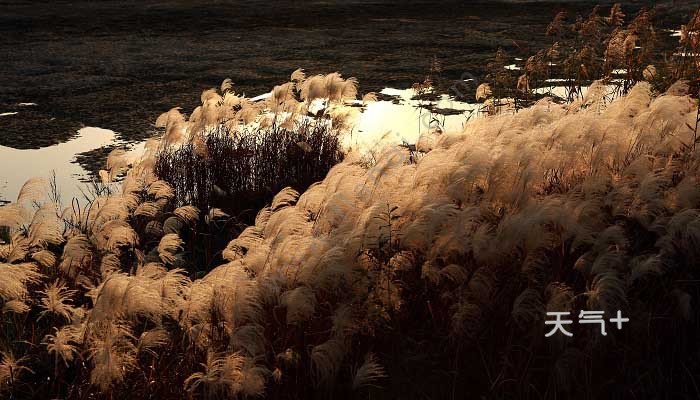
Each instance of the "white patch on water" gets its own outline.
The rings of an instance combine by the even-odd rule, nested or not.
[[[112,130],[90,127],[79,129],[77,136],[66,142],[51,146],[38,149],[17,149],[0,145],[0,199],[7,201],[14,201],[24,183],[30,178],[39,177],[50,179],[54,170],[56,177],[56,181],[64,202],[69,201],[73,197],[82,197],[80,188],[84,186],[79,179],[87,177],[87,172],[78,164],[73,162],[76,154],[96,149],[114,142],[115,134]]]
[[[5,113],[0,113],[0,117],[10,116],[18,114],[18,112],[3,112]]]
[[[380,101],[368,103],[365,109],[359,116],[352,133],[346,136],[343,143],[347,149],[357,150],[361,152],[374,149],[381,143],[392,144],[408,143],[415,144],[421,134],[427,132],[438,125],[444,131],[460,130],[470,117],[475,117],[481,106],[477,104],[466,103],[457,101],[444,94],[440,96],[439,100],[434,102],[412,99],[417,93],[412,89],[404,89],[386,88],[381,91],[382,94],[397,97],[398,102],[390,101]],[[434,109],[447,109],[461,113],[453,115],[443,115],[432,113],[427,109],[419,106],[432,104]]]
[[[415,91],[412,89],[401,89],[389,88],[385,88],[379,92],[383,94],[390,96],[398,96],[404,99],[410,100],[411,97],[415,95]]]
[[[26,107],[35,106],[39,105],[37,103],[29,102],[24,102],[16,104],[21,107]]]
[[[667,32],[669,32],[671,37],[679,37],[679,39],[682,35],[682,31],[680,30],[667,30]],[[688,32],[689,37],[690,36],[696,35],[699,33],[695,31],[690,31],[692,32]]]
[[[272,92],[268,92],[257,96],[250,99],[251,101],[255,102],[267,99],[268,98],[272,95]]]

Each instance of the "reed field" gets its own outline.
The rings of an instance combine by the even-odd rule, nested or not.
[[[212,399],[235,398],[296,399],[675,399],[700,397],[700,153],[698,93],[700,86],[700,10],[689,16],[668,56],[660,59],[653,8],[628,16],[615,4],[578,18],[558,13],[544,35],[552,45],[507,69],[512,58],[500,50],[474,93],[480,109],[460,130],[426,129],[415,143],[384,144],[368,150],[343,146],[344,135],[354,134],[352,122],[379,95],[359,92],[357,79],[334,73],[308,76],[301,68],[263,97],[246,98],[229,79],[200,95],[200,106],[189,112],[174,108],[156,118],[159,135],[147,141],[142,155],[116,148],[83,199],[62,199],[53,182],[37,177],[26,182],[15,202],[0,207],[0,399]],[[583,310],[601,310],[611,317],[619,311],[630,319],[621,329],[610,323],[604,336],[594,326],[570,325],[573,336],[545,336],[547,312],[570,312],[573,317]],[[437,65],[414,90],[428,99],[440,76]],[[553,95],[554,78],[564,95]]]

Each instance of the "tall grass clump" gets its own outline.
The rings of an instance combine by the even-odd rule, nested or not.
[[[212,89],[204,92],[201,97],[202,103],[187,119],[176,109],[162,115],[156,124],[166,129],[154,159],[154,172],[173,187],[176,200],[180,205],[191,204],[203,209],[219,207],[237,216],[241,211],[257,209],[269,202],[275,193],[287,185],[301,191],[322,178],[328,170],[343,159],[342,135],[350,134],[352,119],[357,111],[352,108],[357,94],[357,83],[354,78],[344,79],[337,73],[307,77],[302,70],[295,70],[287,83],[277,86],[268,94],[252,99],[237,95],[230,80],[223,81],[219,91]]]
[[[246,210],[250,211],[258,209],[268,203],[277,192],[287,185],[301,191],[323,178],[329,169],[344,159],[338,132],[333,130],[326,124],[316,124],[307,120],[286,128],[275,123],[267,128],[232,132],[227,126],[220,126],[206,134],[201,147],[191,142],[175,147],[164,148],[158,155],[155,164],[155,173],[172,186],[179,205],[192,204],[203,210],[218,207],[233,215],[238,215]]]

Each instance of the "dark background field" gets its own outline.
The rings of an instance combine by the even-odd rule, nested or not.
[[[339,72],[359,79],[362,92],[378,90],[386,86],[405,87],[423,78],[434,56],[442,62],[446,78],[457,79],[465,72],[480,76],[487,61],[500,45],[514,56],[526,56],[543,45],[545,27],[558,9],[589,14],[594,2],[501,2],[357,1],[209,1],[3,1],[0,10],[0,112],[20,111],[19,115],[0,118],[0,145],[22,148],[40,147],[66,140],[82,125],[115,129],[122,139],[135,140],[149,136],[156,116],[174,106],[181,106],[187,112],[197,105],[200,92],[230,76],[240,91],[252,96],[268,91],[274,84],[284,82],[292,70],[302,67],[311,73]],[[661,16],[663,25],[676,26],[682,22],[695,2],[665,2]],[[643,6],[656,2],[625,2],[625,11],[630,15]],[[19,102],[38,102],[38,107],[17,108]]]

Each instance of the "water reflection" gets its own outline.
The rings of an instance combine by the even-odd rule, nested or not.
[[[426,132],[430,129],[438,127],[444,131],[450,131],[461,130],[468,119],[477,114],[480,105],[453,100],[450,96],[443,94],[435,101],[418,100],[413,98],[417,93],[412,89],[404,89],[384,88],[380,94],[395,97],[395,101],[380,101],[369,103],[364,111],[360,116],[352,135],[347,137],[345,143],[346,147],[361,151],[371,150],[381,143],[392,144],[404,143],[415,144],[421,134]],[[426,108],[431,107],[433,112]]]
[[[79,129],[77,136],[66,142],[39,149],[16,149],[0,145],[0,200],[14,202],[23,184],[30,178],[35,177],[51,178],[52,170],[56,175],[56,181],[64,199],[81,196],[80,188],[84,186],[79,179],[87,177],[87,172],[78,164],[74,162],[77,154],[96,149],[113,143],[115,136],[113,131],[105,129],[90,127]]]

